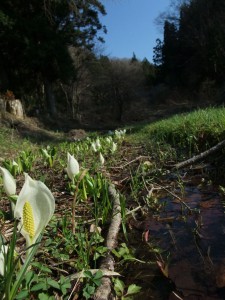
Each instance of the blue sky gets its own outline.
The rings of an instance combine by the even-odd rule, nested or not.
[[[108,31],[107,35],[104,35],[105,43],[103,47],[104,49],[104,54],[112,57],[127,58],[131,58],[134,52],[137,58],[141,60],[145,57],[150,61],[152,61],[153,53],[153,48],[156,44],[155,42],[157,38],[162,38],[162,32],[154,23],[157,16],[168,9],[171,0],[101,0],[106,9],[107,15],[100,18],[102,24],[106,25]]]

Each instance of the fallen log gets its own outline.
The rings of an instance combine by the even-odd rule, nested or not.
[[[219,143],[211,148],[203,152],[198,155],[194,156],[191,158],[185,161],[178,163],[174,166],[174,169],[180,169],[184,167],[188,166],[197,162],[216,152],[221,149],[225,146],[225,140],[224,140]]]
[[[107,236],[106,241],[106,246],[108,249],[108,253],[101,261],[99,269],[102,270],[114,271],[114,260],[112,256],[111,257],[111,252],[117,245],[117,237],[120,229],[121,221],[121,210],[119,193],[116,190],[114,185],[110,183],[109,190],[109,194],[111,199],[113,203],[112,217]],[[115,299],[112,289],[112,284],[111,280],[109,276],[104,276],[103,275],[101,284],[96,290],[94,297],[95,300],[111,300]]]

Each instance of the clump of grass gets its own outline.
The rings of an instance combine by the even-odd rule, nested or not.
[[[21,138],[16,130],[2,126],[0,130],[0,137],[1,153],[1,157],[2,159],[11,157],[16,155],[22,149],[26,149],[26,150],[35,148],[35,145],[28,141],[27,139]]]
[[[140,142],[141,140],[147,141],[167,143],[178,149],[187,150],[190,152],[196,152],[203,151],[214,145],[225,138],[225,107],[220,108],[209,108],[197,110],[191,113],[176,115],[170,118],[144,126],[131,137],[132,139]]]

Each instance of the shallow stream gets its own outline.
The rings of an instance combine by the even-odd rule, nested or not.
[[[149,227],[149,238],[148,242],[144,241],[142,232],[135,229],[131,229],[129,240],[133,241],[131,245],[135,250],[135,257],[147,263],[132,263],[128,268],[126,275],[128,275],[130,283],[135,283],[142,286],[142,292],[135,299],[167,299],[174,300],[178,299],[193,300],[197,299],[206,300],[213,300],[225,299],[225,210],[223,197],[219,194],[218,190],[211,185],[199,186],[189,184],[185,189],[184,197],[182,197],[183,204],[175,198],[171,197],[166,197],[159,200],[166,204],[163,211],[157,219],[149,215],[147,215],[144,221],[145,227]],[[160,261],[160,266],[156,265],[156,260]],[[157,249],[161,249],[162,253],[157,253]],[[161,270],[165,270],[165,275]]]

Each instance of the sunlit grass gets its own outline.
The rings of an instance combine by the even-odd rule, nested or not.
[[[143,126],[134,129],[134,133],[130,135],[130,139],[135,142],[158,142],[167,143],[174,147],[197,152],[204,150],[215,144],[225,138],[225,108],[208,108],[206,109],[200,109],[191,113],[176,115],[167,119]]]
[[[25,150],[32,149],[36,148],[36,145],[28,140],[20,137],[18,133],[15,129],[11,129],[3,126],[0,129],[0,158],[3,159],[12,157],[18,154],[19,151]]]

